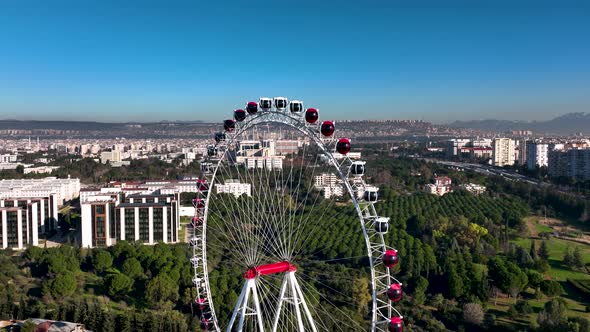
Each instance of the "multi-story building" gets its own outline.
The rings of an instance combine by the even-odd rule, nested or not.
[[[457,156],[459,156],[461,152],[461,148],[462,148],[468,145],[471,141],[471,139],[452,139],[448,141],[447,142],[447,147],[446,149],[447,157],[450,158]]]
[[[548,166],[548,157],[549,145],[546,143],[537,142],[533,141],[526,142],[526,162],[528,170],[533,170],[538,167],[544,167]]]
[[[17,161],[17,155],[7,154],[0,154],[0,163],[16,163]]]
[[[325,198],[329,199],[333,197],[340,197],[344,195],[344,186],[340,178],[336,174],[332,173],[323,173],[314,177],[314,184],[315,188],[321,190],[323,193]]]
[[[215,184],[217,194],[218,193],[224,193],[231,194],[237,197],[244,195],[251,196],[251,184],[247,183],[242,183],[238,180],[233,179],[229,179],[224,182],[224,184]]]
[[[245,158],[245,164],[248,169],[260,169],[277,170],[281,170],[283,167],[283,156],[274,156],[272,157],[249,157]]]
[[[586,180],[590,179],[590,149],[570,149],[565,151],[559,150],[553,150],[549,152],[548,172],[551,177],[568,177],[580,180]]]
[[[116,190],[112,190],[92,196],[88,196],[81,202],[82,218],[82,247],[104,247],[114,245],[118,240],[137,241],[147,244],[154,244],[159,242],[168,243],[178,243],[179,217],[179,194],[164,195],[158,194],[137,194],[135,190],[127,190],[123,188],[110,188]]]
[[[122,155],[120,150],[114,150],[110,151],[106,151],[101,153],[100,155],[100,159],[101,163],[105,164],[109,162],[120,162],[122,159]]]
[[[502,167],[508,165],[513,165],[515,161],[515,152],[514,141],[509,138],[495,138],[493,141],[493,152],[492,161],[494,166]]]
[[[340,179],[336,174],[332,173],[322,173],[322,174],[315,176],[314,177],[314,184],[316,188],[320,188],[326,186],[333,186],[339,183],[340,183]]]
[[[31,202],[24,205],[20,204],[15,206],[0,207],[0,249],[6,249],[8,248],[18,250],[27,248],[29,246],[38,246],[38,233],[39,229],[38,220],[38,206],[36,202]]]
[[[276,143],[276,154],[279,155],[283,155],[294,154],[298,152],[299,148],[303,145],[303,141],[299,140],[277,140]]]
[[[62,205],[64,201],[73,199],[79,197],[80,189],[80,184],[79,179],[59,179],[52,177],[41,179],[0,180],[0,208],[19,207],[26,210],[29,203],[36,203],[36,209],[38,233],[40,234],[54,230],[57,226],[58,214],[58,207]]]
[[[0,180],[0,199],[5,198],[32,197],[46,197],[51,194],[55,194],[58,205],[62,205],[64,201],[75,199],[79,196],[80,187],[80,183],[79,179],[60,179],[53,177],[47,177],[40,179],[18,179]]]
[[[519,165],[526,165],[527,163],[527,144],[529,140],[525,138],[526,139],[519,139],[517,142],[518,156],[517,160]]]

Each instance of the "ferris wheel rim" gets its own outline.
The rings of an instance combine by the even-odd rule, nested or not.
[[[367,222],[361,205],[350,182],[350,177],[342,171],[342,167],[347,157],[340,164],[336,159],[334,154],[315,131],[321,126],[320,122],[308,124],[301,120],[305,111],[293,116],[286,111],[264,110],[264,111],[249,115],[247,120],[235,122],[240,125],[231,132],[226,132],[226,138],[216,143],[215,148],[225,148],[218,159],[211,163],[214,167],[210,177],[209,186],[205,201],[201,239],[202,253],[203,281],[214,331],[221,331],[218,318],[215,314],[215,303],[211,291],[209,279],[209,272],[207,266],[207,224],[209,216],[209,207],[213,186],[217,180],[220,166],[226,159],[227,148],[238,141],[238,137],[246,131],[260,125],[267,124],[274,124],[285,125],[296,130],[312,141],[314,146],[320,149],[320,153],[327,157],[331,168],[335,169],[340,179],[346,188],[347,195],[351,200],[356,212],[356,217],[361,225],[366,251],[366,257],[368,258],[371,277],[371,300],[372,306],[370,331],[385,331],[385,329],[377,329],[378,319],[377,311],[379,304],[377,289],[374,259],[376,258],[367,228]],[[386,271],[387,279],[386,283],[389,284],[391,279],[397,281],[390,273],[388,267]],[[387,246],[381,234],[380,246],[385,253]],[[401,313],[390,305],[390,317],[392,309],[401,318]],[[330,141],[335,140],[332,136]]]

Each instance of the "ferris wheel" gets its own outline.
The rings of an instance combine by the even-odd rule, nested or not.
[[[235,109],[233,118],[223,121],[224,132],[214,133],[215,143],[207,147],[207,159],[201,163],[202,176],[197,182],[197,192],[193,202],[195,214],[188,229],[188,241],[192,249],[191,266],[194,272],[193,283],[196,295],[194,302],[201,329],[205,331],[373,331],[401,332],[403,328],[402,314],[393,306],[402,299],[402,284],[393,276],[393,268],[398,262],[398,252],[386,243],[385,236],[389,229],[389,218],[378,215],[374,205],[379,200],[378,188],[364,182],[365,162],[350,157],[351,141],[347,138],[335,138],[336,126],[334,121],[319,121],[319,111],[313,107],[305,109],[302,102],[281,97],[275,97],[247,103],[245,109]],[[337,282],[331,282],[326,262],[349,259],[326,254],[322,246],[335,245],[322,242],[322,232],[341,239],[337,245],[345,249],[355,243],[364,250],[356,258],[368,282],[363,294],[347,294],[338,286],[343,282],[352,283],[355,271],[344,272]],[[342,309],[342,303],[366,306],[361,319],[346,321],[351,312]],[[344,227],[334,228],[344,218],[350,221]],[[319,188],[323,188],[325,198],[321,197]]]

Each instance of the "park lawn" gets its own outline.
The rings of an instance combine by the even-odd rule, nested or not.
[[[533,309],[533,313],[526,315],[519,314],[519,318],[512,318],[508,316],[507,312],[510,306],[517,301],[513,298],[500,298],[496,299],[497,305],[494,305],[494,299],[490,299],[488,306],[488,310],[502,314],[498,315],[498,320],[513,327],[519,328],[529,328],[536,324],[537,315],[544,307],[545,303],[552,299],[544,296],[540,299],[533,298],[534,292],[530,287],[526,292],[523,293],[523,297]],[[586,304],[574,300],[569,298],[565,294],[562,298],[566,301],[568,310],[567,315],[571,317],[587,317],[588,314],[585,310]]]
[[[581,244],[572,241],[554,238],[550,238],[549,240],[545,240],[549,253],[549,260],[550,270],[548,274],[553,280],[560,281],[565,281],[569,278],[574,279],[590,279],[590,275],[582,272],[570,270],[570,269],[562,264],[563,257],[568,246],[572,252],[576,246],[580,248],[584,262],[585,263],[590,263],[590,245]],[[531,243],[531,239],[521,239],[523,238],[512,241],[525,249],[530,248]],[[536,249],[540,247],[541,240],[536,240]]]
[[[546,225],[540,224],[537,219],[537,221],[534,225],[535,228],[538,233],[549,232],[553,232],[554,230],[550,227]]]
[[[563,239],[551,238],[548,240],[543,240],[546,242],[550,257],[548,259],[553,260],[562,261],[564,255],[568,246],[571,252],[578,246],[581,252],[584,263],[590,263],[590,245],[585,244]],[[529,249],[531,244],[531,239],[526,239],[520,238],[513,241],[515,243],[526,249]],[[536,240],[536,248],[538,249],[542,240]]]

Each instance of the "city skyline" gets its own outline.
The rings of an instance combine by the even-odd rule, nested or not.
[[[438,123],[473,119],[546,120],[565,113],[590,111],[590,46],[584,42],[590,30],[590,7],[576,2],[481,2],[476,5],[461,1],[448,2],[443,5],[428,1],[410,6],[401,2],[371,2],[360,7],[338,3],[256,4],[225,6],[178,1],[171,4],[153,1],[123,7],[112,1],[93,3],[30,1],[0,4],[1,42],[9,47],[0,54],[0,118],[26,120],[70,120],[110,122],[178,120],[217,121],[232,109],[245,106],[234,101],[280,96],[303,100],[306,106],[319,107],[325,117],[353,119],[422,119]]]

